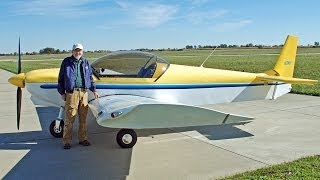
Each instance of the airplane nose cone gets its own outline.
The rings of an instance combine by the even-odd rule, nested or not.
[[[16,75],[15,75],[9,78],[8,81],[10,83],[18,87],[23,88],[25,87],[25,73],[21,73]]]

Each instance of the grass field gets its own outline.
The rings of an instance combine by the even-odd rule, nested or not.
[[[249,180],[247,179],[254,180],[258,179],[263,180],[275,179],[273,180],[284,179],[294,179],[298,180],[303,179],[320,179],[320,155],[315,155],[317,156],[312,156],[299,159],[292,162],[286,163],[281,164],[269,167],[256,170],[255,171],[247,172],[235,175],[230,177],[223,178],[220,180],[240,180],[244,179]]]
[[[263,72],[273,67],[277,59],[280,49],[251,49],[230,48],[226,49],[217,49],[213,55],[208,59],[204,65],[206,67],[249,72]],[[318,80],[320,81],[320,48],[298,48],[298,52],[296,66],[294,76],[300,78],[305,78]],[[202,63],[211,52],[213,50],[184,50],[182,51],[155,51],[151,52],[159,55],[167,60],[171,63],[187,65],[198,66]],[[60,66],[61,60],[70,54],[55,54],[53,55],[26,55],[22,56],[22,71],[25,72],[36,69],[49,68],[55,68]],[[320,83],[319,83],[314,86],[300,85],[293,85],[292,92],[302,94],[320,96]],[[16,73],[16,56],[0,56],[0,68]],[[91,61],[105,54],[99,53],[86,53],[85,56]]]

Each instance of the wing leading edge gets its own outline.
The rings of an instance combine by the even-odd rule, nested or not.
[[[127,95],[117,95],[113,96],[109,96],[102,102],[100,102],[100,106],[103,107],[97,114],[97,120],[98,124],[105,127],[118,128],[143,129],[152,128],[159,128],[182,127],[194,126],[215,125],[243,122],[253,119],[253,118],[221,112],[219,111],[196,106],[191,106],[179,104],[168,104],[147,98]]]

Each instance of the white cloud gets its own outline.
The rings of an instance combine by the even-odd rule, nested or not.
[[[171,20],[177,11],[177,7],[171,5],[157,4],[152,3],[146,4],[134,4],[122,1],[116,1],[116,2],[119,6],[126,14],[127,15],[130,22],[130,23],[127,24],[134,24],[138,26],[148,27],[152,27],[153,28],[165,23]]]
[[[234,22],[228,22],[220,24],[215,25],[212,29],[217,32],[228,32],[232,31],[237,30],[246,26],[252,23],[252,21],[250,20],[240,20],[242,21]]]
[[[19,15],[33,15],[48,16],[52,15],[56,16],[73,17],[77,17],[91,14],[96,13],[92,10],[90,10],[85,6],[91,3],[101,0],[46,0],[33,0],[31,1],[15,1],[11,3],[14,12]]]
[[[221,17],[227,14],[229,12],[226,10],[218,10],[220,11],[204,12],[194,12],[187,15],[187,18],[191,23],[198,24],[206,22],[209,22],[209,24],[211,20]]]
[[[143,7],[137,9],[139,10],[135,13],[135,16],[139,22],[143,25],[153,27],[159,26],[159,25],[164,23],[170,20],[177,10],[175,7],[166,5],[149,5],[151,6],[147,6]]]

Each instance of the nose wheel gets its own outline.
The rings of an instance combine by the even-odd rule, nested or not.
[[[62,138],[63,136],[64,120],[63,122],[64,108],[65,107],[61,106],[59,112],[59,114],[56,120],[52,121],[49,128],[51,135],[57,138]]]
[[[61,119],[58,123],[58,120],[53,121],[51,122],[49,130],[50,130],[51,135],[57,138],[61,138],[63,137],[63,133],[64,121],[62,120]]]
[[[123,148],[131,148],[136,144],[137,140],[137,135],[135,131],[131,129],[121,129],[117,134],[117,135],[116,139],[119,146]]]

